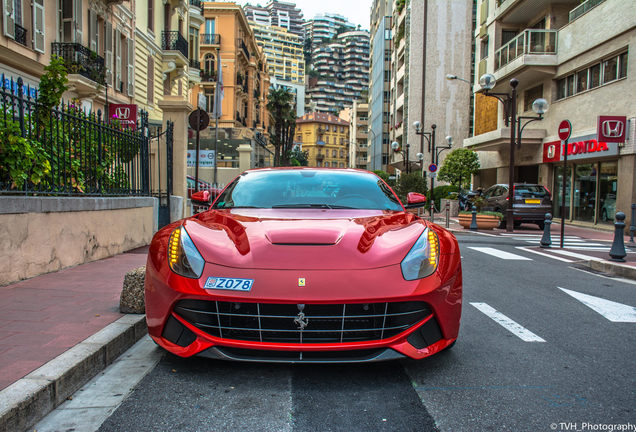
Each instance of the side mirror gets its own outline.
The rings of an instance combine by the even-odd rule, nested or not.
[[[200,191],[192,193],[191,197],[191,201],[195,204],[204,206],[205,205],[209,205],[210,201],[210,192],[207,190],[202,190],[204,191]]]
[[[407,195],[407,205],[404,207],[408,209],[411,208],[417,208],[425,206],[427,200],[426,196],[419,193],[413,192],[409,192]]]

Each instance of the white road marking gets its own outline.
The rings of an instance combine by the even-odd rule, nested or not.
[[[518,246],[517,249],[524,250],[524,251],[533,253],[547,257],[561,261],[571,263],[575,261],[571,260],[557,256],[556,256],[546,253],[541,252],[525,247]]]
[[[605,299],[558,287],[562,291],[578,300],[610,321],[615,322],[632,323],[636,323],[636,308],[634,307]]]
[[[529,342],[546,342],[545,340],[506,316],[496,310],[486,303],[472,302],[470,304],[490,318],[524,341]]]
[[[495,237],[499,237],[499,235],[492,234],[476,231],[470,231],[476,234],[482,235],[485,236]]]
[[[558,249],[552,249],[552,252],[562,255],[580,259],[583,260],[597,259],[597,258],[590,256],[577,253],[569,251]]]
[[[39,432],[51,431],[72,430],[90,432],[98,430],[103,422],[112,414],[144,376],[151,371],[161,358],[162,352],[152,340],[146,335],[112,364],[75,393],[72,399],[66,401],[44,418],[33,428]]]
[[[484,253],[506,260],[531,260],[533,259],[503,251],[494,248],[486,247],[468,247],[471,249]]]

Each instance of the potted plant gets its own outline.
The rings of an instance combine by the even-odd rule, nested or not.
[[[477,212],[477,217],[476,217],[478,229],[487,229],[489,230],[498,227],[503,219],[503,214],[499,212],[483,211],[483,207],[486,201],[481,197],[476,197],[471,200],[470,206],[469,204],[470,211],[463,211],[459,212],[459,224],[463,227],[467,229],[470,227],[472,220],[472,205],[475,205]]]

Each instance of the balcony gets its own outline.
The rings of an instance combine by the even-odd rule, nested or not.
[[[569,12],[569,23],[577,19],[586,13],[593,8],[600,4],[606,0],[587,0]]]
[[[494,75],[496,79],[500,80],[513,74],[521,81],[527,82],[532,81],[552,75],[556,72],[557,60],[557,42],[558,30],[527,29],[495,52],[494,59]]]
[[[54,42],[52,45],[52,54],[56,55],[62,58],[69,74],[78,74],[96,83],[101,84],[105,84],[105,72],[106,72],[104,59],[94,52],[78,43],[62,43]],[[69,82],[74,81],[69,78]]]
[[[202,1],[200,0],[189,0],[189,4],[192,6],[199,7],[197,8],[202,8]]]
[[[215,71],[209,71],[205,70],[201,72],[201,81],[204,82],[216,82],[217,78],[217,72]]]
[[[188,57],[188,43],[186,39],[177,31],[162,31],[162,49],[165,51],[175,51],[181,53],[186,60]]]
[[[14,29],[14,41],[25,46],[27,45],[27,30],[23,27],[17,24],[15,24]]]
[[[247,61],[249,62],[250,56],[248,49],[243,39],[239,38],[238,40],[237,38],[237,44],[240,49],[240,51],[244,54]]]
[[[202,46],[205,45],[215,45],[220,46],[221,40],[221,35],[219,34],[203,34],[201,37],[200,43]]]

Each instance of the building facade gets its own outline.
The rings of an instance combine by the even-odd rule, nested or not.
[[[350,135],[349,156],[349,167],[360,169],[368,169],[368,142],[369,134],[368,130],[369,126],[369,104],[360,101],[356,101],[351,109],[351,113],[349,122],[350,126],[349,137]]]
[[[305,22],[302,11],[292,2],[287,2],[275,0],[270,0],[265,7],[248,5],[245,6],[244,10],[248,20],[253,21],[261,25],[271,25],[284,28],[289,32],[299,37],[302,43],[304,40],[304,30],[303,26]]]
[[[497,81],[492,91],[510,93],[510,78],[518,78],[517,113],[522,116],[532,116],[532,102],[537,98],[544,98],[551,104],[542,121],[532,122],[524,129],[520,146],[515,152],[515,181],[537,182],[547,187],[552,193],[554,215],[576,223],[611,224],[616,211],[624,211],[630,224],[630,204],[636,201],[636,106],[633,95],[636,88],[632,52],[636,47],[636,10],[619,0],[546,1],[539,4],[526,0],[507,1],[493,0],[480,3],[478,22],[481,27],[475,39],[480,52],[476,59],[475,90],[475,136],[464,141],[464,146],[478,151],[482,169],[475,179],[475,185],[485,187],[498,183],[507,183],[509,170],[510,130],[505,124],[502,106],[497,100],[484,95],[479,84],[479,75],[486,73],[493,74]],[[558,138],[558,124],[567,118],[572,124],[565,174],[562,166],[565,150]],[[561,194],[564,178],[566,185],[564,212],[561,207]]]
[[[215,95],[218,90],[223,92],[219,122],[218,163],[220,168],[238,168],[239,162],[240,146],[250,146],[252,166],[268,165],[269,152],[266,148],[267,132],[269,121],[266,107],[268,90],[270,85],[266,59],[257,43],[253,32],[241,7],[237,4],[225,2],[203,2],[204,23],[201,28],[200,43],[201,82],[196,91],[205,101],[205,106],[211,117],[210,126],[201,136],[201,149],[213,150],[215,142],[215,120],[213,115],[215,108]],[[221,184],[229,181],[228,176],[234,174],[234,170],[226,170],[230,174],[220,177]],[[222,81],[218,78],[219,60],[221,65]],[[205,170],[203,180],[208,180],[209,170]]]
[[[356,26],[343,16],[338,14],[318,14],[312,19],[306,21],[303,25],[305,38],[311,39],[312,49],[335,38],[339,34],[355,30]]]
[[[472,11],[472,0],[431,0],[426,2],[408,1],[399,5],[397,1],[393,4],[391,65],[390,74],[391,83],[389,125],[390,142],[398,142],[398,148],[406,152],[411,168],[423,170],[436,160],[441,164],[446,153],[433,152],[424,135],[418,135],[412,123],[419,121],[424,132],[432,132],[432,124],[436,125],[436,142],[438,146],[446,145],[445,136],[452,136],[455,141],[460,143],[468,137],[470,86],[466,83],[446,80],[446,74],[468,77],[470,73]],[[402,152],[390,150],[389,163],[402,172],[406,166]],[[419,162],[418,153],[422,153],[423,159]]]
[[[305,78],[305,65],[303,51],[303,43],[301,37],[288,31],[283,27],[266,25],[262,25],[252,21],[250,24],[254,32],[255,37],[258,44],[262,49],[268,64],[268,71],[271,78],[275,78],[280,81],[284,81],[295,84],[304,84]]]
[[[304,151],[308,151],[308,166],[315,167],[322,167],[343,168],[348,166],[349,128],[348,122],[334,115],[325,113],[309,113],[296,120],[296,135],[295,144],[299,146]]]
[[[312,51],[312,70],[318,77],[310,83],[307,92],[307,103],[313,111],[337,113],[347,106],[352,106],[354,100],[359,99],[363,92],[368,92],[369,62],[369,32],[365,30],[347,32],[337,35],[334,42],[320,44]]]
[[[64,60],[68,73],[68,88],[62,98],[67,101],[74,100],[87,112],[100,110],[104,113],[107,103],[132,103],[135,92],[135,17],[131,0],[114,2],[105,0],[86,1],[74,0],[47,1],[43,0],[4,0],[2,4],[2,30],[0,34],[0,73],[5,75],[5,86],[10,86],[11,79],[22,78],[24,84],[33,88],[31,96],[34,96],[45,66],[49,64],[52,55],[58,55]]]
[[[369,99],[369,129],[368,158],[367,165],[370,170],[382,170],[386,172],[391,172],[389,161],[390,148],[389,143],[391,73],[391,58],[392,40],[391,29],[393,0],[374,0],[371,11],[370,50]]]

